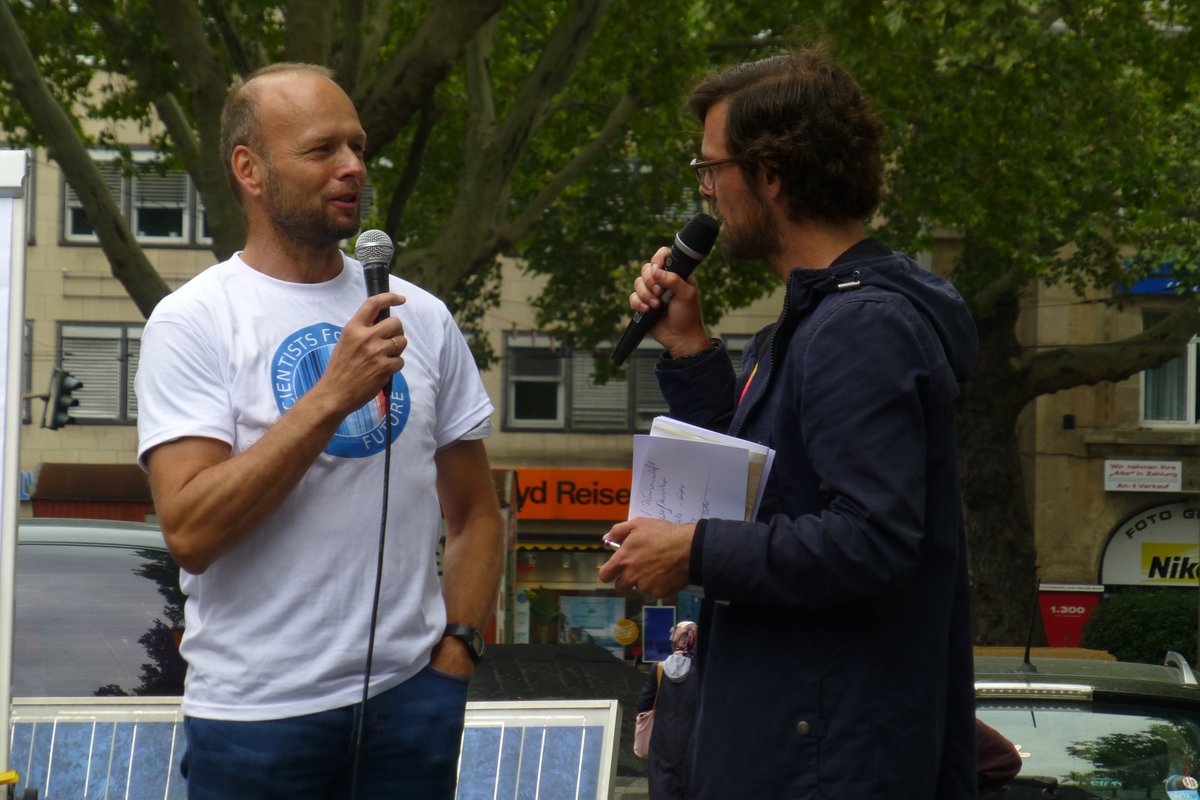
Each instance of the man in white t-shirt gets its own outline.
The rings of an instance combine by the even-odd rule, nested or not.
[[[189,665],[183,704],[188,745],[183,765],[190,800],[293,798],[449,798],[453,793],[469,677],[481,653],[480,629],[494,606],[502,555],[502,528],[483,443],[493,410],[463,338],[443,302],[393,275],[389,292],[367,298],[363,270],[337,247],[358,230],[365,135],[351,101],[322,67],[283,63],[260,71],[230,91],[222,118],[222,157],[247,223],[246,249],[195,278],[158,304],[144,331],[138,376],[140,463],[147,469],[166,543],[183,570],[187,625],[181,650]],[[390,447],[385,541],[368,701],[362,704],[384,504],[385,467]],[[439,580],[436,554],[442,517],[445,521],[444,577]]]

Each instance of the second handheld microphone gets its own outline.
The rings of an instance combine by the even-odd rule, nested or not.
[[[679,232],[663,265],[665,270],[678,274],[684,279],[688,278],[697,265],[709,255],[718,235],[720,223],[712,217],[704,213],[696,213]],[[660,296],[661,305],[644,313],[637,311],[612,352],[612,361],[619,367],[626,359],[638,346],[647,333],[655,326],[665,312],[672,295],[669,291]]]

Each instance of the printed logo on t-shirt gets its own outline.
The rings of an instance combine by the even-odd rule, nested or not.
[[[302,329],[285,338],[273,357],[271,374],[272,388],[280,412],[286,412],[302,396],[315,385],[324,372],[342,330],[340,326],[324,323],[318,323]],[[382,391],[368,403],[345,418],[323,451],[329,455],[351,458],[367,457],[383,451],[386,440],[386,413],[390,413],[392,424],[392,441],[396,440],[406,424],[410,412],[411,402],[407,383],[403,375],[397,371],[393,377],[390,403],[386,400]]]

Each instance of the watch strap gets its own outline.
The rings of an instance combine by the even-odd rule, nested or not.
[[[478,663],[483,655],[483,637],[479,630],[470,625],[463,623],[448,623],[444,629],[443,636],[450,636],[461,640],[467,647],[468,652],[473,661]]]

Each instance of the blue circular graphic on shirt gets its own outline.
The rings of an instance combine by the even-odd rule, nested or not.
[[[271,363],[271,386],[280,412],[284,413],[318,381],[323,374],[342,331],[342,327],[325,323],[318,323],[299,330],[285,339],[276,351]],[[353,458],[369,457],[383,451],[386,443],[386,414],[390,412],[392,424],[392,441],[397,440],[409,417],[411,402],[407,383],[402,373],[393,374],[391,400],[385,398],[382,389],[371,401],[346,417],[324,449],[325,453],[334,456]]]

